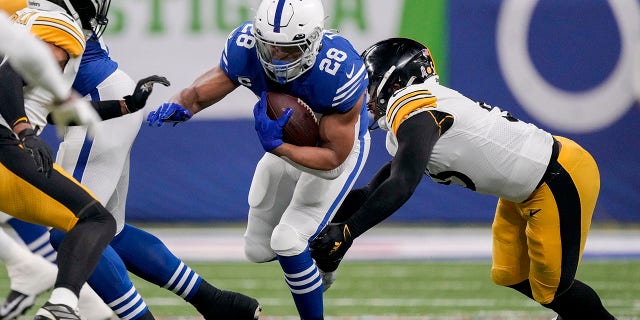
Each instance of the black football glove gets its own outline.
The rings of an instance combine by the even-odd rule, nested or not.
[[[311,243],[310,247],[312,251],[312,256],[315,260],[318,267],[320,269],[324,272],[331,272],[335,271],[349,248],[352,245],[353,241],[348,225],[344,223],[329,223]]]
[[[127,106],[128,111],[132,113],[144,108],[147,100],[153,89],[153,85],[156,83],[159,83],[165,86],[170,86],[170,82],[166,78],[161,76],[153,75],[140,80],[136,85],[134,92],[130,95],[123,97]]]
[[[29,153],[34,160],[36,164],[38,172],[44,173],[47,178],[50,176],[53,165],[53,160],[52,151],[49,145],[44,141],[38,137],[33,129],[29,128],[21,131],[18,135],[20,141],[25,150]]]

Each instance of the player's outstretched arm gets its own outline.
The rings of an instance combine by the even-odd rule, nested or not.
[[[105,120],[121,116],[127,114],[139,111],[145,107],[148,98],[152,93],[154,84],[161,84],[167,87],[170,86],[170,82],[164,77],[156,75],[152,75],[138,81],[132,94],[124,96],[121,100],[92,101],[91,103],[103,120]]]
[[[439,136],[437,127],[425,112],[413,116],[405,121],[398,130],[398,150],[388,169],[389,164],[384,165],[375,176],[370,184],[375,186],[383,177],[387,176],[369,195],[362,205],[345,222],[329,224],[310,245],[313,250],[313,256],[319,265],[324,264],[326,268],[336,268],[351,245],[354,239],[392,215],[410,198],[421,179],[430,157],[431,151]],[[349,214],[342,212],[343,217]],[[331,271],[320,268],[325,272]]]
[[[188,120],[195,114],[219,101],[240,85],[235,83],[217,66],[200,75],[189,87],[183,89],[171,98],[169,101],[162,104],[155,110],[148,114],[147,121],[150,126],[155,126],[159,127],[166,123],[171,123],[175,126],[177,124]]]

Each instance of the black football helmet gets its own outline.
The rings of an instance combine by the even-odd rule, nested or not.
[[[66,10],[73,18],[81,23],[83,29],[92,31],[96,38],[99,38],[103,33],[108,23],[107,15],[110,5],[111,0],[29,0],[28,2],[30,7],[39,8],[47,7],[42,2],[50,2]]]
[[[379,42],[366,49],[361,55],[368,73],[369,80],[368,91],[370,98],[367,107],[374,115],[376,121],[385,115],[388,101],[392,94],[397,90],[413,84],[422,83],[428,78],[437,75],[435,64],[428,48],[417,41],[405,38],[391,38]]]

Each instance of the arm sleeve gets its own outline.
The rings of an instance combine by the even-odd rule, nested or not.
[[[123,114],[121,109],[120,100],[107,100],[105,101],[91,101],[90,103],[94,109],[95,109],[102,120],[106,120],[122,116]],[[47,122],[50,124],[54,124],[50,113],[47,116]],[[70,123],[71,126],[78,125],[74,123]]]
[[[398,129],[398,150],[390,165],[389,177],[381,183],[371,193],[367,199],[354,215],[346,221],[354,238],[358,236],[384,220],[398,210],[412,195],[423,176],[434,145],[439,137],[437,125],[425,111],[411,117],[403,122]]]
[[[391,165],[391,161],[381,167],[368,184],[361,188],[351,190],[332,219],[332,223],[340,223],[344,222],[355,212],[360,208],[367,199],[373,190],[374,190],[389,177]]]
[[[10,22],[4,13],[0,13],[0,51],[9,57],[9,61],[15,70],[30,84],[41,86],[52,94],[58,100],[64,100],[69,96],[69,91],[62,77],[61,71],[49,49],[39,40],[24,30],[16,27],[13,23]]]
[[[24,107],[23,86],[23,81],[19,74],[4,60],[0,65],[0,88],[3,88],[0,91],[0,114],[12,128],[21,119],[27,120],[27,119]]]

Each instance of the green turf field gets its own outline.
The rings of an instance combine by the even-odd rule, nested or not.
[[[355,262],[345,261],[339,270],[337,282],[325,295],[326,319],[372,320],[411,319],[550,319],[555,315],[510,289],[494,286],[489,278],[489,262]],[[266,320],[295,319],[296,314],[290,294],[285,286],[277,263],[257,264],[246,262],[228,263],[190,263],[191,267],[219,288],[239,291],[258,298],[264,307],[263,313]],[[620,319],[640,319],[640,260],[588,261],[583,262],[577,277],[592,286],[598,291],[607,307]],[[197,312],[180,298],[164,290],[133,277],[134,282],[154,314],[162,319],[197,319]],[[0,272],[1,295],[5,295],[8,287],[6,272]],[[44,302],[42,297],[37,304]]]

